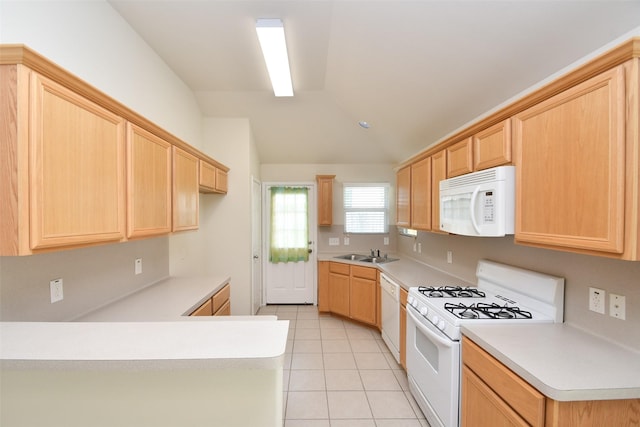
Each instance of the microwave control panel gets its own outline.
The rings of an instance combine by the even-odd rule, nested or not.
[[[487,224],[487,223],[491,224],[495,222],[495,200],[494,191],[483,191],[481,199],[481,206],[484,223]]]

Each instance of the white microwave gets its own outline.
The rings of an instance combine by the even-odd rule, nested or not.
[[[515,166],[501,166],[440,181],[440,229],[450,233],[469,236],[499,237],[514,233],[515,197]]]

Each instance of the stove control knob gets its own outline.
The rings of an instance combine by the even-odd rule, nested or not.
[[[432,319],[432,323],[435,325],[437,325],[439,321],[439,319],[437,315],[434,315]]]
[[[444,320],[440,320],[440,321],[437,326],[440,330],[444,330],[445,328],[445,324]]]
[[[408,303],[413,306],[415,300],[414,297],[410,296],[409,296],[407,300]]]
[[[411,305],[415,308],[419,307],[418,306],[418,300],[414,298],[412,302],[411,301]]]
[[[427,307],[421,307],[420,310],[420,314],[424,317],[426,317],[428,313],[428,311]]]

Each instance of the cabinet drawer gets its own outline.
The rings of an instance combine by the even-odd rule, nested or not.
[[[230,311],[230,302],[231,301],[227,300],[218,311],[214,312],[213,316],[227,316],[231,314]]]
[[[198,308],[193,312],[192,311],[191,316],[211,316],[213,313],[212,306],[213,306],[211,297],[209,298]]]
[[[230,287],[228,283],[219,291],[212,297],[213,305],[213,313],[216,313],[230,298]]]
[[[362,278],[373,280],[377,280],[377,270],[373,268],[358,266],[354,265],[350,267],[352,276]]]
[[[545,397],[534,388],[510,370],[468,338],[463,337],[463,349],[462,353],[463,363],[470,369],[522,417],[530,424],[535,426],[544,421],[545,407]]]
[[[330,272],[339,274],[348,275],[350,274],[350,266],[347,264],[341,263],[331,262],[329,268]]]

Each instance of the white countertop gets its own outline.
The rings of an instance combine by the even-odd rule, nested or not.
[[[204,322],[0,322],[0,335],[3,339],[0,354],[3,369],[18,369],[22,367],[65,369],[96,369],[116,367],[140,369],[166,367],[171,369],[186,366],[219,368],[240,367],[249,365],[262,368],[276,368],[284,355],[289,321],[276,321],[273,316],[261,317],[260,321],[233,320]]]
[[[230,282],[230,278],[222,276],[207,276],[205,277],[172,277],[162,280],[73,320],[80,321],[165,321],[169,320],[194,319],[186,317],[226,284]]]
[[[464,334],[513,371],[545,395],[558,401],[599,400],[640,398],[640,354],[566,324],[540,324],[524,325],[520,324],[488,325],[467,325],[461,329]]]
[[[209,368],[250,367],[258,369],[275,369],[282,366],[289,326],[289,321],[280,321],[274,316],[212,316],[192,317],[186,316],[230,281],[228,277],[172,277],[153,284],[69,322],[0,322],[0,357],[2,369],[22,369],[26,367],[41,369],[156,369],[200,366]]]

